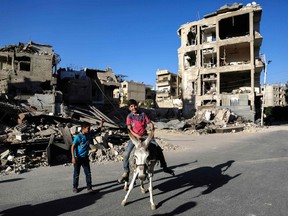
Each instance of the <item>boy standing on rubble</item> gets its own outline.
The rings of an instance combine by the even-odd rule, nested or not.
[[[87,191],[90,193],[93,192],[92,186],[91,173],[89,157],[88,158],[89,150],[89,144],[93,141],[93,137],[99,132],[100,132],[102,127],[103,127],[104,122],[102,119],[101,122],[97,130],[92,132],[90,130],[91,124],[86,122],[82,123],[81,128],[81,132],[74,137],[71,149],[72,160],[73,166],[74,164],[73,183],[73,192],[76,193],[78,192],[78,187],[80,171],[82,165],[86,178]]]
[[[138,139],[141,139],[142,137],[147,135],[147,131],[146,128],[147,124],[149,125],[151,130],[154,130],[154,125],[152,122],[144,112],[139,112],[138,108],[138,104],[136,100],[132,99],[131,98],[128,102],[128,107],[130,111],[126,119],[126,124],[128,129],[130,133]],[[134,147],[134,145],[130,139],[124,153],[123,164],[124,172],[120,178],[118,179],[118,183],[121,183],[129,178],[129,171],[130,173],[129,164],[129,160],[130,154],[132,151]],[[167,167],[167,163],[166,162],[161,148],[156,142],[154,138],[151,141],[152,144],[156,145],[156,153],[160,162],[160,166],[162,167],[164,172],[174,175],[174,171]]]

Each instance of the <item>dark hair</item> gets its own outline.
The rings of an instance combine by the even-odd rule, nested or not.
[[[131,98],[128,102],[128,106],[132,105],[136,105],[137,107],[138,104],[136,100],[132,99]]]
[[[92,125],[88,122],[83,122],[81,125],[81,129],[86,128],[91,126]]]

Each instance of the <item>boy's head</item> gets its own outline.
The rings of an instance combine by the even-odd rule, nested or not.
[[[131,112],[135,114],[136,112],[137,114],[138,105],[137,101],[133,99],[130,99],[128,102],[128,107],[130,111]]]
[[[87,122],[83,122],[81,125],[81,130],[83,134],[86,134],[90,132],[90,130],[91,124]]]
[[[138,104],[136,100],[132,99],[131,98],[128,102],[128,107],[130,107],[130,105],[136,105],[137,107]]]

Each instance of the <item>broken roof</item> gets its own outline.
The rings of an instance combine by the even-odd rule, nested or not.
[[[20,53],[21,52],[25,52],[35,54],[33,53],[48,55],[53,55],[54,53],[52,46],[44,44],[40,44],[31,41],[26,44],[25,44],[21,42],[20,41],[18,45],[10,45],[3,47],[0,48],[0,51],[3,52],[16,52]]]
[[[106,70],[90,69],[86,68],[85,71],[89,73],[91,77],[92,73],[96,73],[97,77],[101,83],[102,84],[108,86],[120,86],[120,84],[117,79],[111,68],[107,68]]]
[[[218,14],[227,13],[225,12],[235,11],[240,9],[244,6],[243,5],[242,3],[238,4],[239,3],[233,3],[232,5],[228,4],[226,4],[218,9],[216,12],[211,13],[204,16],[202,17],[206,18],[218,15]]]

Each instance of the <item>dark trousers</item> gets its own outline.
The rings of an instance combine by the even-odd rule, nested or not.
[[[87,189],[91,189],[92,187],[91,172],[89,158],[87,157],[83,158],[78,158],[76,159],[76,163],[74,165],[73,182],[73,188],[78,188],[79,179],[80,171],[81,166],[82,166],[86,177],[86,181]]]

